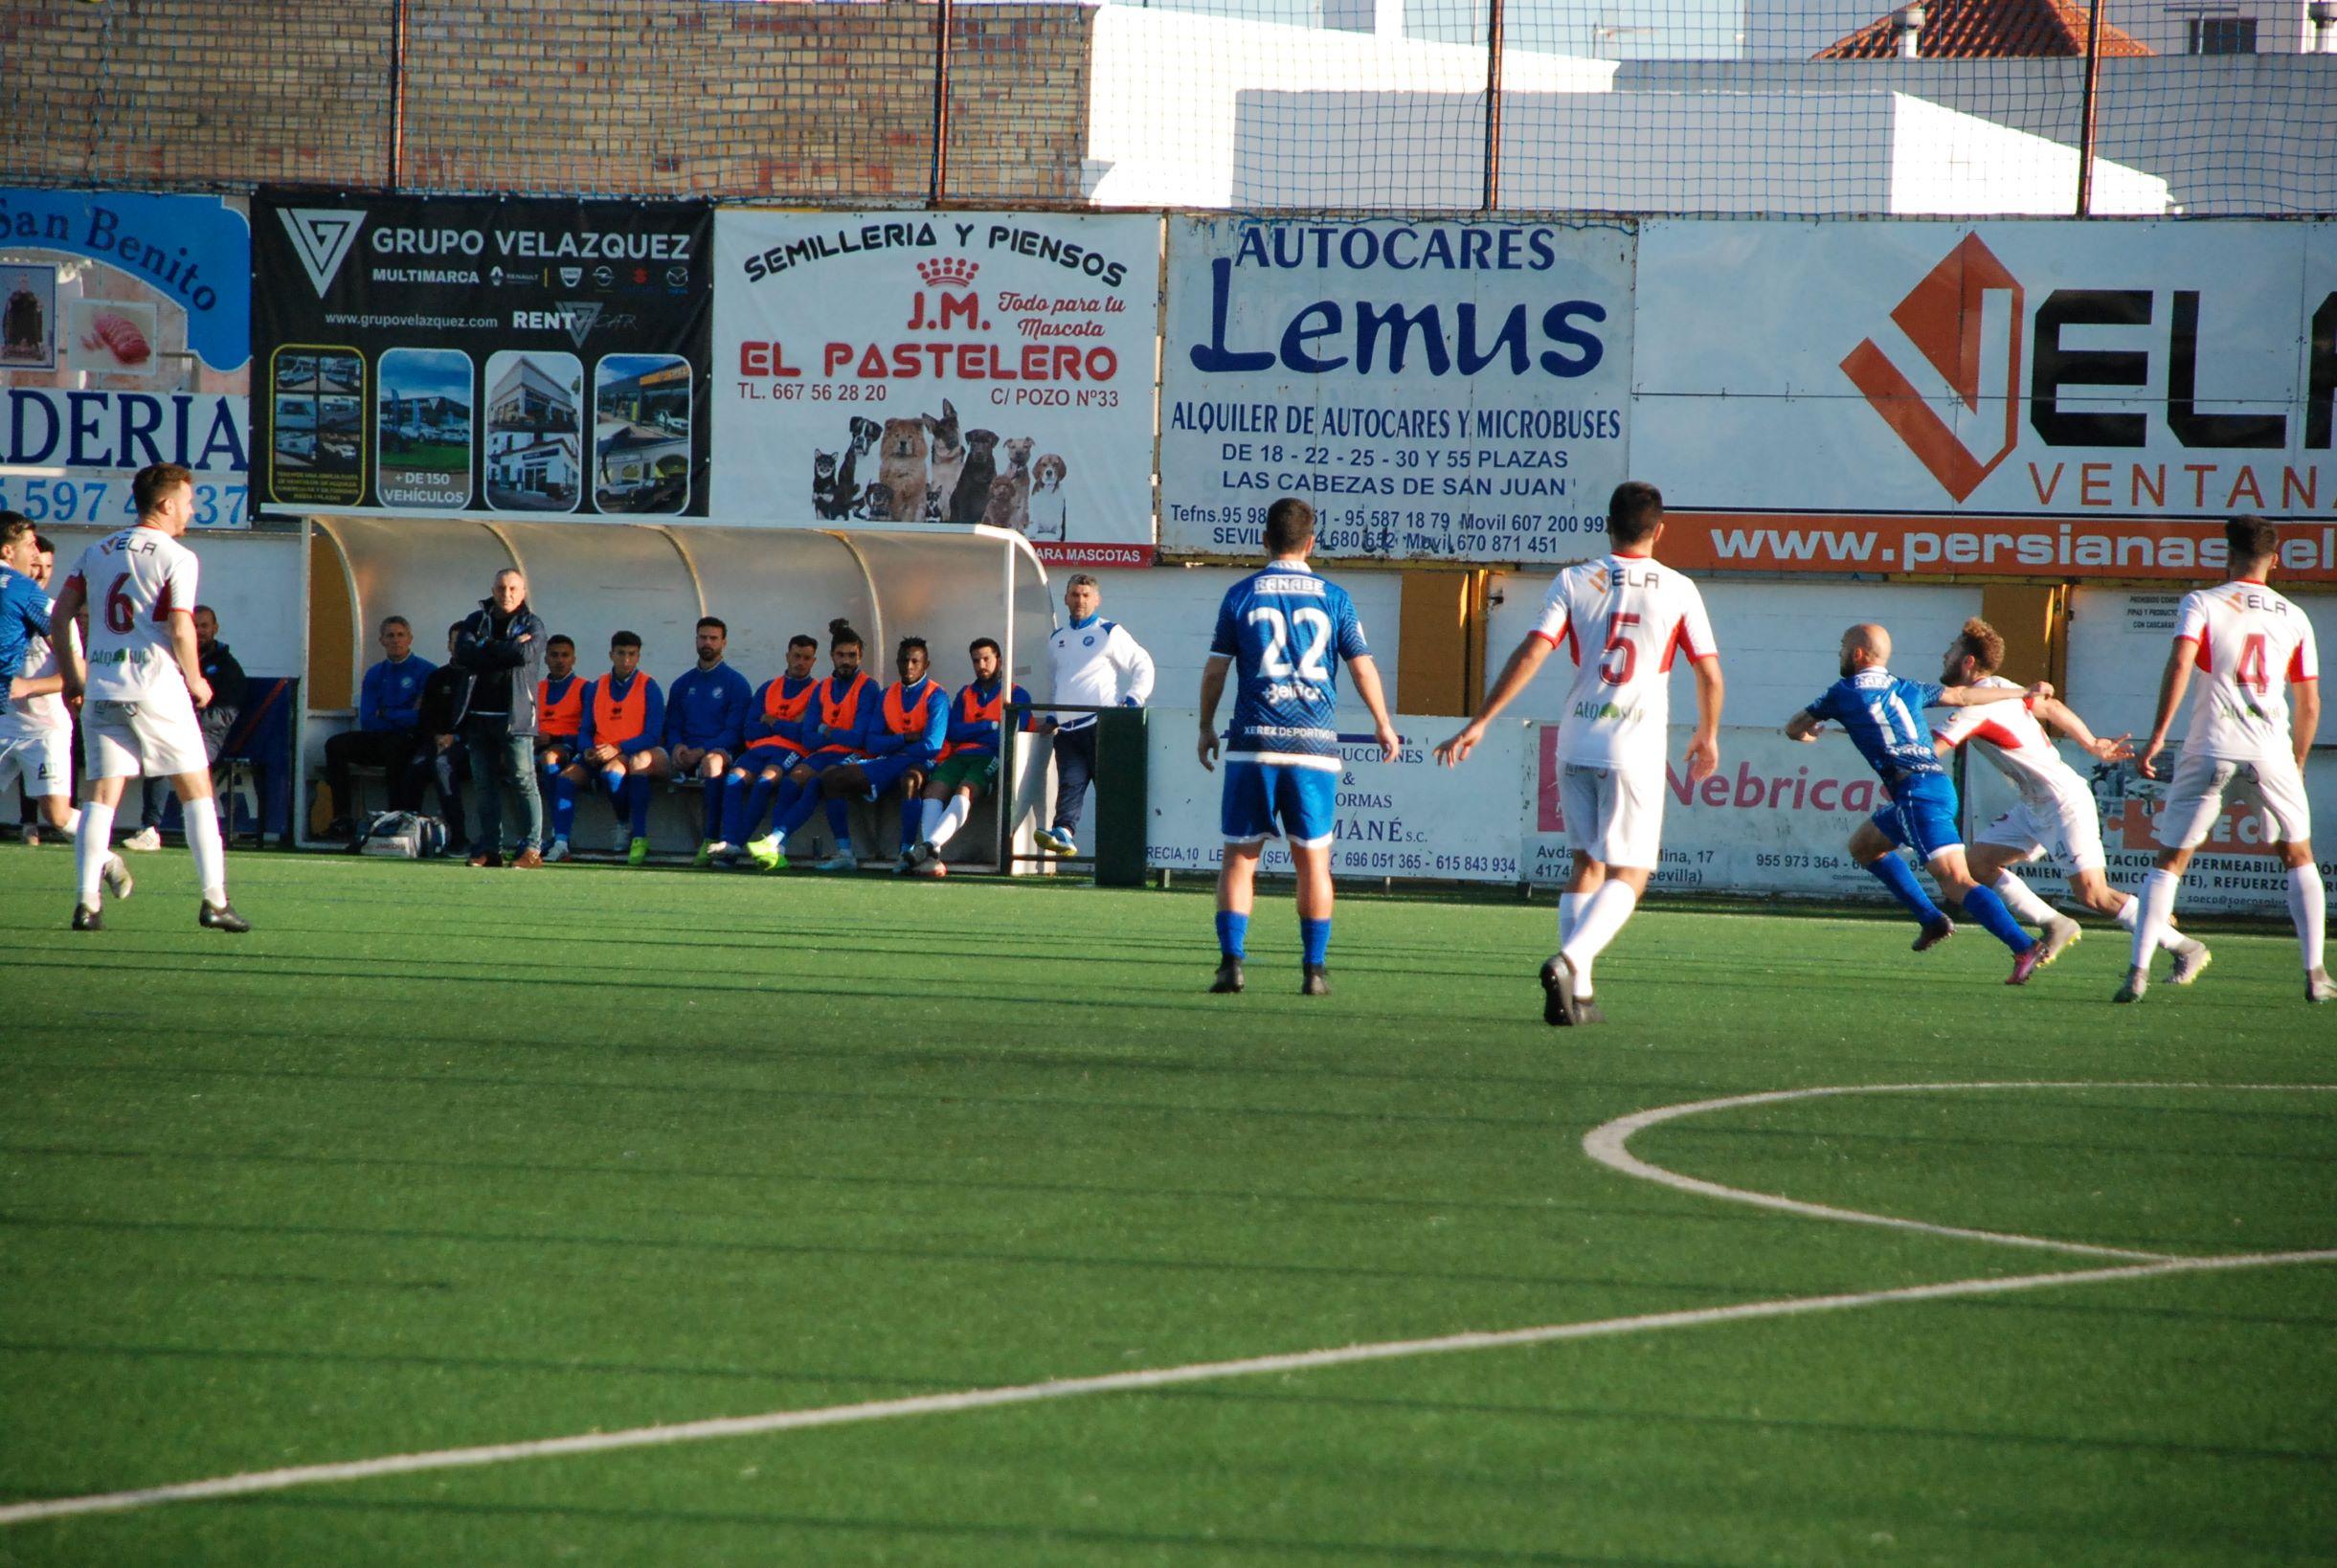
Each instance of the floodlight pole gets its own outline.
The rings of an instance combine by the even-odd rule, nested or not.
[[[1485,160],[1482,210],[1490,212],[1497,208],[1499,196],[1501,120],[1500,87],[1503,62],[1504,0],[1488,0],[1488,57]]]
[[[2091,215],[2094,155],[2103,0],[2091,0],[2087,34],[2085,69],[2083,78],[2078,190],[2075,215],[2081,219]]]

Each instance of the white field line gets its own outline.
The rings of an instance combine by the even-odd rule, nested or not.
[[[2005,1090],[2099,1089],[2228,1090],[2247,1092],[2323,1092],[2337,1090],[2337,1085],[2233,1085],[2124,1082],[1973,1082],[1825,1086],[1731,1096],[1638,1111],[1604,1124],[1584,1135],[1582,1146],[1591,1159],[1621,1173],[1683,1192],[1792,1214],[2079,1255],[2148,1261],[2171,1258],[2172,1254],[2090,1244],[2012,1233],[1954,1226],[1833,1207],[1735,1187],[1678,1174],[1639,1159],[1625,1147],[1632,1136],[1650,1127],[1698,1113],[1834,1096]]]
[[[281,1490],[297,1487],[955,1412],[1435,1355],[1517,1347],[1741,1321],[1796,1316],[1886,1304],[2009,1294],[2033,1289],[2194,1273],[2337,1261],[2337,1248],[2201,1258],[2158,1257],[2121,1266],[2019,1276],[1978,1278],[1878,1290],[1770,1300],[1513,1330],[1458,1333],[834,1406],[784,1411],[250,1472],[157,1487],[0,1506],[0,1526]],[[1584,1145],[1615,1129],[1615,1152],[1635,1127],[1695,1111],[1832,1094],[1990,1088],[2078,1087],[2328,1089],[2337,1086],[2233,1086],[2061,1084],[1972,1084],[1817,1088],[1735,1097],[1638,1114],[1596,1129]],[[1858,1220],[2025,1245],[2066,1245],[1989,1232],[1955,1230],[1779,1200],[1697,1182],[1688,1189],[1737,1201],[1778,1204],[1821,1217]],[[1674,1185],[1688,1181],[1626,1155],[1625,1171]]]

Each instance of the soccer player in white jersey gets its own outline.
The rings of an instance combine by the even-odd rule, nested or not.
[[[1558,1026],[1605,1021],[1593,996],[1593,961],[1623,929],[1658,862],[1664,795],[1670,676],[1676,654],[1686,653],[1696,683],[1698,721],[1685,756],[1692,784],[1719,768],[1718,731],[1724,691],[1717,646],[1700,594],[1692,581],[1652,559],[1663,526],[1663,499],[1652,484],[1627,481],[1611,494],[1607,516],[1610,554],[1562,571],[1546,597],[1536,625],[1514,650],[1475,718],[1435,751],[1448,767],[1464,761],[1496,715],[1527,686],[1554,648],[1565,644],[1576,665],[1558,741],[1562,810],[1573,852],[1572,877],[1560,902],[1561,952],[1542,966],[1545,1021]]]
[[[5,798],[11,783],[20,781],[27,802],[37,801],[44,821],[63,838],[72,839],[79,829],[80,814],[72,807],[71,718],[61,695],[63,682],[48,638],[52,608],[40,565],[41,544],[34,524],[20,513],[0,510],[0,798]],[[134,885],[121,858],[108,852],[101,867],[104,884],[118,898],[128,896]],[[27,842],[37,842],[36,829],[26,829]]]
[[[76,855],[80,886],[72,923],[74,930],[101,930],[97,899],[113,819],[126,781],[143,773],[169,777],[178,795],[201,893],[198,925],[236,932],[251,929],[227,902],[223,845],[212,791],[208,754],[194,707],[210,701],[211,688],[202,674],[192,615],[197,602],[198,562],[179,541],[192,514],[192,475],[184,466],[163,463],[141,469],[131,482],[139,523],[90,545],[63,584],[50,621],[67,699],[83,698],[86,795]],[[83,610],[87,609],[86,664],[71,638]]]
[[[2154,830],[2161,849],[2144,888],[2128,976],[2113,999],[2125,1004],[2141,1000],[2147,987],[2147,963],[2173,913],[2177,889],[2196,846],[2208,838],[2229,796],[2258,804],[2270,820],[2273,846],[2287,867],[2287,901],[2300,942],[2308,1003],[2337,1000],[2337,991],[2324,966],[2325,891],[2313,857],[2303,769],[2319,723],[2318,661],[2313,628],[2301,608],[2267,586],[2281,547],[2278,527],[2259,517],[2241,515],[2224,528],[2231,580],[2183,598],[2151,733],[2137,764],[2151,778],[2195,668],[2202,679],[2183,750]]]
[[[2101,738],[2058,698],[2041,697],[2030,702],[1950,708],[1932,732],[1942,756],[1968,742],[2012,784],[2018,802],[1977,834],[1966,858],[1973,882],[1992,888],[2018,919],[2042,929],[2047,964],[2082,934],[2077,921],[2044,904],[2013,868],[2051,854],[2068,868],[2070,888],[2079,903],[2133,931],[2139,919],[2140,901],[2108,885],[2097,804],[2086,780],[2061,757],[2048,730],[2067,736],[2097,760],[2115,763],[2133,754],[2126,736]],[[1975,617],[1966,621],[1944,654],[1941,684],[1950,688],[1969,686],[2021,689],[1996,673],[2004,659],[2004,638],[1988,621]],[[2174,956],[2173,984],[2189,984],[2212,959],[2206,945],[2177,933],[2169,924],[2159,940]]]

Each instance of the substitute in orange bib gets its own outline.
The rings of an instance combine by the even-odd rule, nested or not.
[[[575,786],[566,773],[577,753],[587,683],[575,673],[575,646],[572,638],[556,633],[546,641],[545,677],[539,683],[536,755],[543,791],[550,803],[549,841],[542,846],[544,860],[554,862],[568,859],[576,800]]]
[[[618,819],[611,848],[638,865],[645,860],[648,848],[647,818],[653,781],[671,775],[670,761],[661,742],[664,724],[664,698],[657,682],[639,670],[641,645],[638,633],[618,630],[611,638],[609,674],[589,683],[582,703],[577,760],[566,773],[571,780],[581,785],[596,773]]]
[[[1001,646],[986,636],[969,645],[975,680],[958,691],[951,703],[945,745],[923,791],[917,842],[904,856],[901,869],[930,875],[943,874],[939,851],[968,820],[975,799],[993,791],[1000,773],[1004,710],[1008,703],[1028,706],[1029,696],[1021,686],[1007,687],[1003,678]],[[1034,727],[1033,716],[1026,712],[1020,725],[1026,731]]]
[[[782,796],[775,810],[773,839],[781,846],[824,802],[828,823],[835,840],[835,852],[816,867],[822,870],[854,870],[858,862],[850,841],[848,793],[825,794],[820,786],[825,775],[860,757],[872,730],[879,726],[880,685],[862,670],[864,644],[860,634],[841,616],[830,621],[831,674],[816,683],[812,707],[800,723],[807,750],[786,776],[795,797]],[[768,858],[757,855],[757,862],[773,868],[785,868],[785,859],[775,851]]]
[[[729,850],[716,858],[721,864],[737,864],[743,859],[770,868],[783,862],[782,846],[768,835],[756,836],[782,792],[790,789],[786,775],[808,750],[804,724],[813,707],[817,683],[812,674],[819,647],[816,638],[798,633],[789,640],[784,672],[753,692],[742,729],[742,748],[726,779],[725,809],[722,836]]]
[[[902,639],[895,655],[900,680],[885,690],[877,706],[878,722],[868,729],[860,753],[822,776],[822,791],[832,798],[858,795],[873,804],[897,788],[902,800],[898,868],[907,869],[921,819],[917,806],[926,781],[945,744],[951,706],[948,690],[931,677],[928,644],[920,638]]]

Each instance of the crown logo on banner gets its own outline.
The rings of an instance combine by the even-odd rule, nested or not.
[[[960,258],[944,258],[936,257],[916,263],[916,271],[929,287],[963,286],[972,282],[979,269],[977,262]]]

